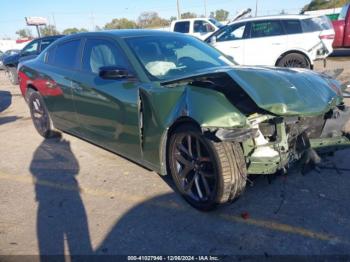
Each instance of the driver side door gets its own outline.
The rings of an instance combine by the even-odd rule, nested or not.
[[[117,66],[128,70],[132,74],[133,71],[123,51],[116,42],[107,38],[86,38],[83,50],[82,58],[81,71],[72,78],[72,90],[75,103],[77,117],[81,128],[81,135],[85,138],[91,141],[115,152],[121,153],[133,159],[139,159],[141,156],[139,126],[138,99],[138,87],[139,83],[136,78],[112,79],[104,79],[99,76],[99,68],[106,66]]]
[[[225,28],[225,29],[219,32],[216,36],[216,42],[212,45],[218,49],[225,54],[229,56],[233,57],[234,61],[242,66],[244,63],[245,39],[247,35],[247,23],[240,23],[238,24],[234,24]]]

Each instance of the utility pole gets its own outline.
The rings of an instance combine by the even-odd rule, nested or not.
[[[57,29],[56,25],[55,16],[53,12],[52,13],[53,24],[55,28],[56,29]]]
[[[92,28],[91,31],[95,31],[95,27],[94,16],[93,12],[91,12],[91,24]]]
[[[205,17],[207,17],[207,2],[208,1],[204,0],[204,7],[205,13]]]
[[[50,18],[51,17],[47,17],[48,25],[49,34],[52,35],[53,35],[53,30],[51,29],[53,29],[51,25]]]
[[[177,0],[177,18],[180,19],[181,19],[180,8],[179,4],[179,0]]]
[[[258,0],[256,0],[256,4],[255,13],[255,17],[257,17],[258,13]]]

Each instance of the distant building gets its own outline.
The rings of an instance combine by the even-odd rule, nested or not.
[[[0,40],[0,49],[3,53],[4,52],[10,49],[17,49],[21,50],[25,45],[31,41],[31,39],[19,39],[17,40]]]

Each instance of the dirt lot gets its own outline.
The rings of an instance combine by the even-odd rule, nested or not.
[[[248,186],[245,194],[235,203],[210,213],[201,213],[188,206],[173,190],[171,181],[130,162],[123,158],[66,134],[61,139],[43,140],[34,129],[25,103],[17,86],[12,86],[0,71],[0,255],[19,254],[61,254],[64,249],[65,254],[240,254],[252,255],[295,254],[301,255],[350,254],[350,175],[349,150],[340,151],[324,160],[330,168],[310,172],[305,177],[295,171],[284,176],[274,176],[270,185],[266,176],[254,179],[254,185]],[[326,70],[345,68],[340,80],[350,80],[350,57],[329,59]],[[316,70],[323,71],[322,65],[318,64]]]

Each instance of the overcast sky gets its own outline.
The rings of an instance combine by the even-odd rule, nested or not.
[[[29,16],[39,16],[46,17],[51,24],[55,23],[59,31],[69,27],[83,27],[90,30],[96,26],[101,27],[114,18],[118,18],[125,17],[131,19],[136,20],[140,13],[146,11],[157,11],[161,17],[168,18],[177,14],[176,5],[176,0],[86,0],[33,0],[29,1],[23,0],[1,0],[0,9],[0,38],[9,37],[16,38],[15,32],[19,29],[26,28],[24,17]],[[283,10],[289,13],[298,13],[303,6],[311,1],[309,0],[278,1],[274,0],[258,0],[258,15],[278,14]],[[217,9],[224,9],[229,11],[231,16],[242,9],[251,8],[254,13],[256,0],[206,0],[207,6],[207,14]],[[182,13],[187,11],[194,12],[201,15],[205,13],[204,4],[205,0],[179,0],[180,4],[180,9]],[[32,32],[36,33],[33,27]]]

